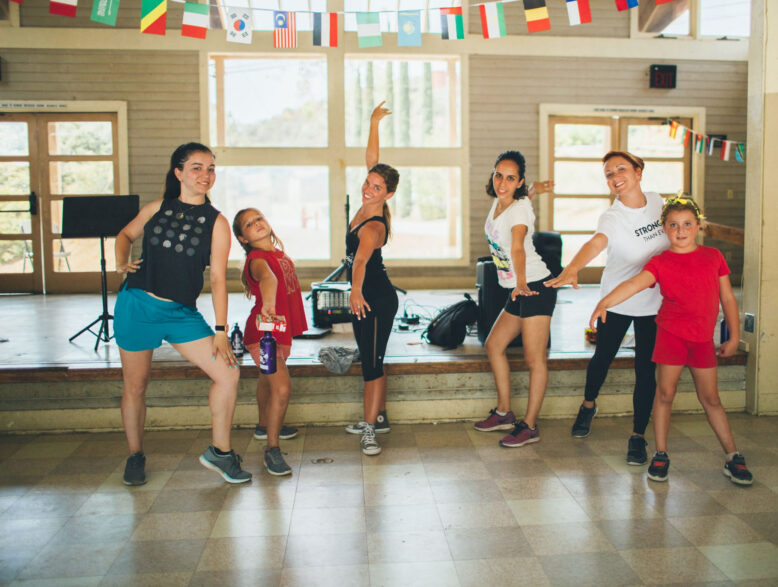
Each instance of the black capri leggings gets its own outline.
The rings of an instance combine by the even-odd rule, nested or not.
[[[360,354],[362,372],[364,381],[371,381],[384,376],[383,363],[388,340],[392,330],[394,318],[398,309],[398,298],[394,289],[391,294],[368,302],[371,309],[360,321],[352,316],[352,325],[355,338]]]
[[[607,312],[607,318],[605,323],[598,319],[597,326],[597,340],[595,352],[588,365],[585,389],[585,399],[592,402],[596,399],[605,380],[610,366],[618,350],[630,323],[634,323],[635,339],[635,384],[633,392],[633,422],[634,432],[644,434],[650,418],[656,389],[655,364],[651,359],[656,337],[656,329],[655,316],[644,316],[636,317]]]

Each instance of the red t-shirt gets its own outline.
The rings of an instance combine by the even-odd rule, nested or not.
[[[656,318],[657,325],[683,339],[696,342],[706,342],[712,340],[720,306],[719,278],[730,273],[727,263],[718,249],[699,245],[693,252],[682,254],[667,250],[654,257],[644,266],[644,270],[651,272],[657,280],[663,299]]]
[[[243,270],[252,294],[255,298],[255,302],[247,321],[244,332],[244,344],[249,345],[260,341],[261,335],[257,328],[256,322],[263,303],[259,282],[253,279],[250,272],[250,261],[256,258],[264,259],[277,279],[277,285],[275,305],[277,317],[283,317],[286,321],[286,332],[274,332],[277,343],[281,345],[291,345],[293,337],[302,333],[308,328],[302,298],[301,289],[292,260],[286,254],[279,250],[269,251],[254,249],[248,254]]]

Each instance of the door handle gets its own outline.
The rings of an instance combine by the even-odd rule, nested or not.
[[[38,214],[37,198],[36,194],[32,191],[29,196],[29,213],[34,216]]]

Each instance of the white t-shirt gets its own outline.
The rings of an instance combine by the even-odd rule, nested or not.
[[[513,201],[495,220],[494,215],[499,201],[495,198],[484,227],[492,258],[496,266],[500,287],[513,289],[516,285],[516,278],[511,257],[512,227],[521,224],[527,227],[527,233],[524,240],[524,245],[526,260],[525,278],[528,283],[548,277],[550,272],[533,245],[532,236],[534,229],[535,217],[531,203],[528,198]]]
[[[622,282],[638,274],[650,258],[669,248],[670,244],[663,230],[660,220],[663,200],[656,192],[645,192],[647,204],[641,208],[629,208],[616,199],[610,208],[600,216],[596,233],[603,233],[608,238],[607,251],[607,260],[601,281],[601,296],[605,296]],[[662,300],[659,288],[647,288],[608,310],[616,313],[629,316],[648,316],[657,314]]]

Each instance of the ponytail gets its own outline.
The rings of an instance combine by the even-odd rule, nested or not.
[[[383,208],[383,216],[385,220],[386,224],[386,240],[388,240],[390,236],[391,232],[391,213],[388,204],[384,201]]]

